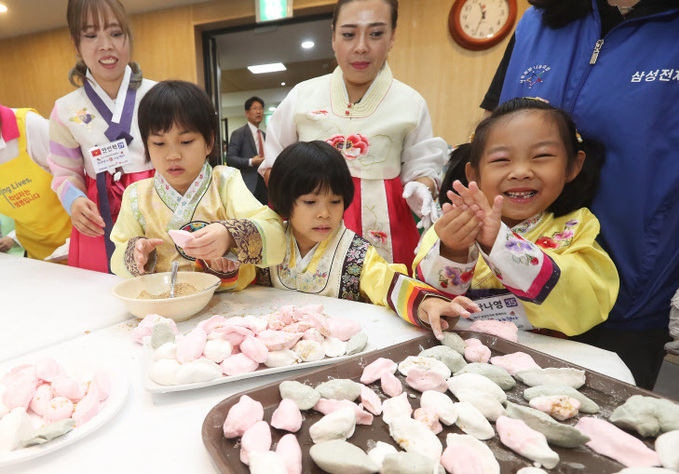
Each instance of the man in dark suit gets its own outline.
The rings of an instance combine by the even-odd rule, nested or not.
[[[227,155],[227,165],[240,169],[244,181],[248,188],[257,199],[264,204],[268,204],[267,190],[264,180],[257,170],[264,158],[264,147],[265,133],[258,128],[263,119],[264,111],[264,101],[257,97],[251,97],[245,103],[245,113],[249,123],[237,129],[232,133]]]

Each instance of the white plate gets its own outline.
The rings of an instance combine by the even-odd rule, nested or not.
[[[127,397],[129,390],[129,383],[125,374],[119,369],[115,370],[108,368],[102,369],[109,378],[111,388],[108,398],[104,401],[102,410],[90,420],[66,434],[51,441],[43,444],[15,450],[7,453],[0,453],[0,468],[39,457],[67,446],[87,436],[105,424],[119,411]]]
[[[150,354],[151,350],[145,349],[146,355],[146,382],[145,387],[150,392],[161,393],[197,389],[235,381],[268,375],[322,366],[332,364],[343,361],[372,350],[369,341],[362,351],[350,356],[329,357],[316,361],[303,362],[289,366],[272,368],[267,368],[259,369],[253,372],[229,376],[223,376],[209,381],[189,384],[167,385],[162,385],[155,382],[148,376],[148,369],[150,365]]]

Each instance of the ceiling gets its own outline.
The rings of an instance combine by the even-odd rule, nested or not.
[[[66,12],[68,0],[0,0],[0,4],[6,5],[8,11],[0,14],[0,39],[44,31],[67,26],[66,19]],[[207,0],[121,0],[129,14],[139,13],[184,5],[200,3]]]

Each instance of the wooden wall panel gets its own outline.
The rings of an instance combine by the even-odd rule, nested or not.
[[[434,134],[443,138],[452,145],[465,142],[482,116],[482,111],[479,106],[503,55],[509,37],[491,49],[475,52],[464,49],[453,40],[448,31],[448,16],[453,0],[400,0],[399,21],[395,46],[389,56],[389,62],[395,77],[416,89],[427,101],[432,119]],[[528,6],[527,0],[518,0],[518,15],[519,19]]]
[[[134,58],[141,66],[145,77],[155,80],[178,79],[194,82],[197,80],[196,65],[196,51],[194,37],[194,29],[191,18],[191,7],[179,7],[132,16],[131,20],[135,42],[134,51]]]
[[[486,51],[475,52],[464,50],[453,41],[448,32],[447,19],[453,0],[401,0],[396,43],[388,58],[395,77],[418,90],[428,102],[435,133],[452,145],[464,142],[482,114],[479,105],[501,58],[508,40]],[[200,31],[216,27],[232,26],[251,23],[254,18],[254,2],[250,0],[212,0],[207,2],[131,16],[135,39],[134,58],[140,63],[146,77],[156,80],[172,78],[202,83],[202,67]],[[63,29],[0,41],[0,103],[10,106],[35,107],[41,114],[48,116],[56,99],[73,89],[67,79],[67,73],[76,59],[67,30]],[[334,0],[294,0],[296,16],[331,10]],[[527,0],[519,0],[519,18],[528,6]]]
[[[55,99],[73,90],[67,78],[69,70],[75,62],[75,53],[66,29],[57,30],[0,41],[0,104],[12,107],[34,107],[44,116],[48,117],[53,107]]]

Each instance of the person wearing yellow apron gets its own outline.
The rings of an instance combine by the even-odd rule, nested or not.
[[[51,188],[52,175],[46,171],[49,148],[48,128],[47,121],[32,109],[11,109],[0,105],[0,213],[13,219],[15,223],[16,238],[26,251],[28,257],[42,260],[49,256],[66,241],[70,234],[72,225],[70,218],[63,208],[57,196]]]

